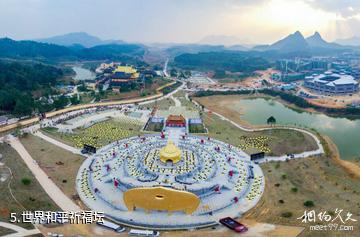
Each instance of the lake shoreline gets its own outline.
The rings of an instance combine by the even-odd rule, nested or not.
[[[359,149],[356,143],[359,139],[359,133],[357,133],[360,122],[343,118],[333,118],[316,111],[306,110],[293,106],[288,103],[284,103],[281,99],[265,95],[254,94],[256,95],[217,95],[217,98],[193,97],[193,99],[205,105],[212,110],[220,112],[225,116],[248,128],[262,128],[267,127],[266,120],[268,116],[273,115],[279,120],[282,121],[282,125],[293,127],[300,127],[313,132],[317,132],[329,136],[339,148],[341,154],[342,160],[346,160],[358,164]],[[280,105],[270,105],[275,107],[268,107],[271,101],[278,102]],[[285,108],[291,112],[284,112]],[[262,98],[264,101],[255,101]],[[345,135],[348,139],[342,139]],[[279,119],[277,114],[282,115]],[[256,102],[247,102],[253,100]]]

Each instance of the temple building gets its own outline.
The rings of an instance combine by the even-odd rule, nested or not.
[[[135,82],[137,82],[140,76],[139,72],[133,67],[131,66],[116,66],[118,67],[114,69],[111,76],[111,86],[114,88],[118,88],[122,87],[126,85],[129,85]]]
[[[186,119],[181,115],[169,115],[166,121],[166,126],[171,127],[185,127],[186,125]]]

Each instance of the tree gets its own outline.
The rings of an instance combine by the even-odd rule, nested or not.
[[[27,178],[22,178],[21,181],[23,184],[23,185],[27,186],[31,184],[31,179]]]
[[[32,112],[32,98],[30,97],[25,96],[21,99],[17,99],[16,104],[14,110],[14,114],[21,116],[28,115],[30,115]]]
[[[309,200],[308,200],[304,202],[304,206],[307,207],[313,207],[315,205],[313,201]]]
[[[76,105],[80,103],[80,101],[77,96],[78,95],[73,95],[70,99],[70,101],[72,105]]]
[[[276,119],[272,116],[267,119],[267,123],[268,125],[272,125],[276,124]]]
[[[217,69],[219,70],[215,70],[214,78],[221,79],[226,77],[226,73],[225,70],[223,70]]]
[[[170,76],[173,77],[177,77],[178,75],[178,74],[177,70],[173,68],[173,69],[170,70]]]
[[[68,103],[69,102],[68,98],[63,95],[61,96],[57,99],[54,102],[54,107],[57,109],[61,109],[65,107]]]

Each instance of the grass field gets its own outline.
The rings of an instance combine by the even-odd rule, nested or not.
[[[185,98],[185,96],[186,92],[184,90],[180,90],[172,96],[176,97],[180,102],[181,102],[182,106],[186,107],[186,109],[191,110],[197,110],[197,109],[194,103],[193,103]]]
[[[84,157],[72,153],[50,143],[38,137],[32,135],[28,135],[22,138],[21,137],[21,142],[32,157],[61,190],[68,196],[72,199],[76,195],[75,182],[76,177],[78,170],[80,166],[84,161]]]
[[[15,231],[2,227],[0,227],[0,236],[4,236],[10,234],[15,233]]]
[[[175,105],[174,101],[170,98],[167,98],[154,102],[139,106],[139,108],[147,109],[151,109],[150,110],[156,106],[161,110],[165,110],[169,108],[170,106],[174,106]]]
[[[298,153],[317,149],[317,145],[313,138],[306,134],[296,131],[292,131],[284,129],[276,129],[267,131],[251,132],[246,132],[236,127],[230,123],[221,119],[215,115],[204,113],[202,116],[204,123],[209,132],[209,136],[229,143],[233,145],[238,146],[248,153],[252,153],[262,151],[266,152],[269,155],[275,155],[275,156],[294,153]]]
[[[80,103],[83,104],[87,104],[91,102],[94,98],[95,97],[91,96],[89,92],[87,93],[82,93],[80,96]]]
[[[19,215],[26,210],[34,211],[36,210],[53,211],[60,210],[57,206],[48,196],[39,184],[16,151],[6,144],[0,144],[0,152],[3,156],[2,162],[6,165],[1,167],[0,171],[9,175],[10,173],[6,167],[10,168],[13,176],[13,179],[8,179],[4,182],[0,182],[0,221],[9,222],[9,216],[12,211]],[[32,224],[24,223],[19,223],[20,226],[29,229],[33,229]],[[21,181],[25,178],[31,181],[26,185]],[[7,231],[5,230],[0,230],[0,233]],[[12,197],[11,193],[13,194],[16,200]]]

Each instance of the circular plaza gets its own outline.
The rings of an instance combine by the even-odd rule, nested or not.
[[[229,217],[238,217],[256,205],[264,191],[264,178],[261,168],[249,159],[251,157],[235,146],[207,137],[190,135],[175,132],[178,136],[170,135],[174,133],[170,129],[169,132],[132,137],[114,142],[98,150],[96,154],[86,159],[79,170],[76,182],[77,190],[82,201],[90,208],[96,211],[103,211],[106,216],[124,225],[163,230],[198,228],[211,226],[217,224],[220,218]]]

